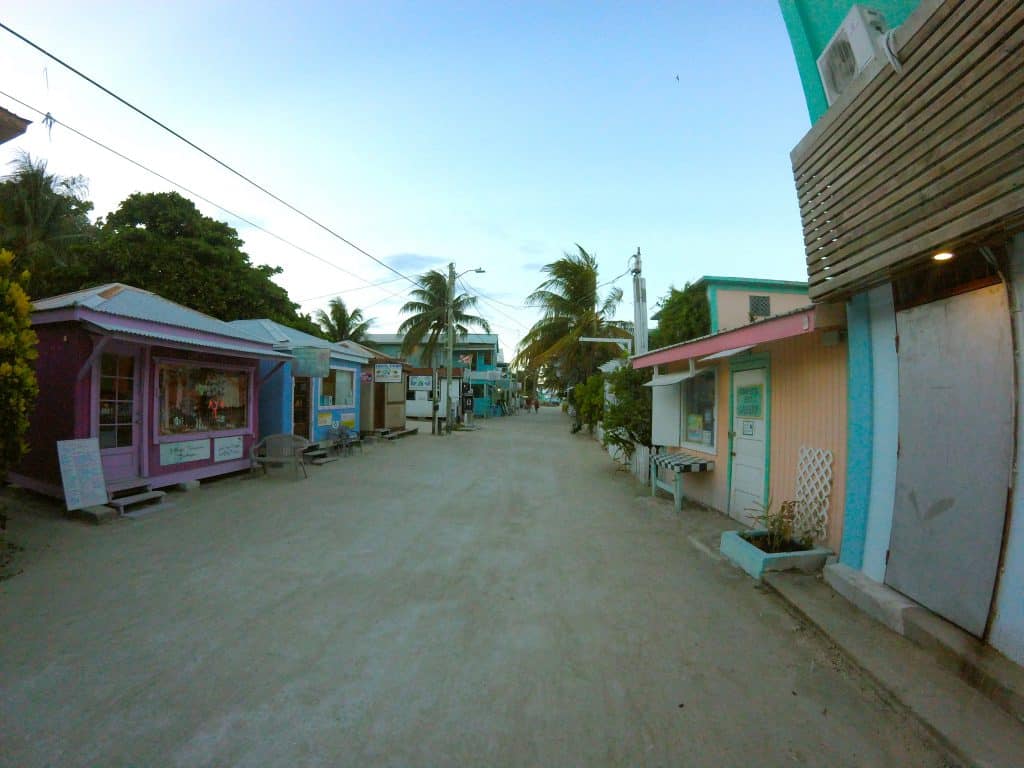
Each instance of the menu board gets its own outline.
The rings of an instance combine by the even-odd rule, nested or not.
[[[98,439],[94,438],[57,441],[57,450],[67,510],[74,510],[106,504],[109,499],[103,474]]]

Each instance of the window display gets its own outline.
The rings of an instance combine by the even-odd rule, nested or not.
[[[250,376],[247,371],[231,370],[187,365],[161,364],[158,371],[160,435],[170,435],[241,429],[248,428],[248,408]]]
[[[354,372],[350,370],[332,370],[330,375],[322,379],[322,384],[320,398],[320,406],[325,407],[331,406],[350,407],[354,406]]]
[[[715,448],[715,401],[716,379],[713,370],[700,374],[683,382],[683,426],[685,442],[703,448]]]

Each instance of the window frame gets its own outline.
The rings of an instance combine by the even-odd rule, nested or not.
[[[708,455],[717,456],[718,452],[719,401],[718,370],[716,365],[715,367],[698,370],[695,375],[679,383],[680,413],[680,447],[688,450],[695,451]],[[689,413],[687,401],[687,385],[694,385],[698,378],[710,375],[712,381],[712,398],[713,402],[712,411],[713,427],[711,431],[712,442],[710,445],[703,443],[697,443],[687,439],[688,435],[686,420]]]
[[[153,423],[151,428],[152,444],[179,442],[215,437],[246,436],[254,435],[253,423],[255,418],[254,403],[256,368],[252,366],[161,357],[153,359],[152,403]],[[192,431],[169,434],[162,434],[161,393],[161,372],[168,368],[199,368],[230,373],[241,373],[247,376],[245,413],[247,418],[245,426],[221,430]]]
[[[356,405],[356,392],[355,369],[344,367],[338,367],[336,368],[330,368],[330,377],[321,377],[317,401],[318,399],[317,408],[321,410],[333,410],[354,409]],[[329,378],[333,380],[335,392],[332,396],[335,400],[337,396],[338,380],[338,374],[346,374],[350,380],[349,393],[350,391],[351,402],[346,404],[339,404],[335,402],[329,405],[323,403],[324,393],[324,383]]]

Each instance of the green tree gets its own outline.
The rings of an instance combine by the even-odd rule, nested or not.
[[[33,159],[28,153],[22,153],[12,162],[13,171],[0,182],[0,246],[17,253],[21,267],[32,274],[32,294],[38,296],[53,295],[78,286],[77,249],[95,238],[96,230],[87,217],[93,206],[86,198],[87,186],[82,176],[66,177],[50,173],[45,160]]]
[[[16,466],[28,448],[24,437],[29,425],[29,417],[38,391],[35,373],[32,364],[37,355],[36,345],[37,339],[30,326],[31,305],[23,286],[29,276],[27,271],[18,272],[14,264],[15,256],[9,250],[0,250],[0,347],[0,423],[5,427],[0,432],[0,478],[5,477],[8,471]],[[0,507],[0,544],[7,520]]]
[[[102,223],[97,241],[81,256],[79,281],[82,286],[111,282],[121,282],[152,291],[166,298],[223,320],[265,317],[319,336],[324,333],[307,315],[300,315],[285,289],[271,279],[282,271],[279,267],[252,264],[235,229],[202,214],[191,201],[175,192],[165,193],[137,193],[130,196]]]
[[[602,374],[598,372],[588,377],[586,381],[575,386],[574,391],[574,403],[576,410],[577,425],[586,425],[589,433],[593,433],[595,426],[602,421],[604,409],[604,379]],[[576,426],[573,431],[577,431]]]
[[[604,429],[603,444],[618,447],[628,460],[632,458],[636,444],[651,447],[652,413],[652,395],[650,387],[642,386],[651,379],[650,369],[636,369],[626,365],[605,376],[609,391],[605,406],[603,422]]]
[[[370,318],[364,320],[363,311],[357,307],[349,312],[343,299],[338,297],[329,300],[329,311],[319,310],[317,314],[317,322],[329,339],[336,342],[346,340],[362,343],[374,319]]]
[[[652,317],[658,322],[658,326],[652,335],[652,348],[658,348],[700,337],[709,334],[711,328],[709,303],[705,292],[701,286],[685,283],[683,291],[670,286],[669,293],[658,302],[659,309]]]
[[[411,300],[401,307],[400,312],[411,316],[404,320],[397,331],[404,336],[401,352],[403,357],[409,358],[418,348],[422,348],[421,363],[427,365],[434,363],[447,327],[447,310],[448,288],[447,276],[438,270],[432,270],[418,277],[419,286],[410,292]],[[465,336],[470,326],[476,326],[489,334],[490,326],[484,318],[467,313],[477,307],[477,298],[461,292],[453,300],[456,337]]]
[[[542,317],[532,327],[521,342],[514,362],[528,370],[547,370],[556,381],[559,389],[568,388],[586,380],[600,365],[621,353],[616,345],[579,341],[583,337],[630,337],[630,324],[613,320],[614,313],[622,298],[622,289],[612,288],[602,300],[599,294],[597,265],[595,257],[577,244],[578,254],[564,254],[562,258],[545,266],[542,271],[549,277],[526,299],[526,304],[542,310]]]

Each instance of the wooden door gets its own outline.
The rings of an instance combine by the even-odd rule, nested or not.
[[[111,484],[139,478],[141,437],[142,405],[140,395],[141,385],[137,352],[131,351],[122,353],[105,353],[100,356],[98,376],[98,395],[96,417],[97,432],[105,481]]]
[[[307,377],[296,377],[294,381],[293,400],[293,434],[309,439],[310,435],[311,407],[311,380]]]
[[[762,513],[762,505],[766,503],[765,491],[767,448],[767,372],[765,368],[732,372],[732,399],[733,403],[730,505],[729,512],[731,516],[749,525],[755,524],[754,517]]]

